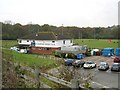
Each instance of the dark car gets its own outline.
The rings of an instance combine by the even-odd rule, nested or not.
[[[112,68],[111,66],[111,71],[120,71],[120,63],[113,63]]]
[[[83,67],[83,66],[85,62],[86,61],[79,60],[74,61],[72,64],[74,67]]]
[[[72,63],[76,60],[72,59],[64,59],[64,62],[66,66],[72,66]]]
[[[98,65],[98,70],[104,70],[105,71],[109,69],[109,66],[107,62],[100,62],[99,67]]]
[[[118,56],[114,58],[113,62],[120,63],[120,56]]]

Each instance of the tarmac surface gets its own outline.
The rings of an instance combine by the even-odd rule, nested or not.
[[[120,72],[114,72],[110,70],[111,68],[111,67],[113,63],[114,57],[110,57],[98,56],[90,56],[92,57],[87,57],[83,59],[80,60],[89,61],[94,61],[97,65],[98,66],[100,62],[101,62],[103,61],[108,63],[110,68],[109,69],[109,70],[105,71],[100,71],[99,72],[98,67],[91,69],[77,68],[76,69],[77,74],[80,73],[80,75],[83,75],[83,78],[88,78],[89,77],[87,75],[91,75],[92,77],[91,81],[90,82],[91,86],[94,88],[120,88]],[[50,71],[52,74],[57,75],[59,72],[56,70],[54,69]],[[69,67],[71,69],[73,69],[73,66],[66,66]],[[86,76],[87,76],[87,77],[84,77]]]
[[[95,88],[103,87],[104,88],[120,88],[120,84],[119,86],[120,82],[120,79],[119,81],[120,78],[119,79],[120,76],[120,72],[113,72],[110,70],[113,63],[113,61],[115,57],[111,57],[97,56],[90,56],[92,57],[87,57],[82,60],[87,61],[92,61],[96,63],[97,65],[97,67],[93,69],[88,69],[78,68],[78,72],[82,73],[86,74],[84,73],[89,74],[90,73],[93,77],[91,82],[91,86]],[[109,70],[105,71],[99,71],[98,68],[99,63],[103,61],[106,62],[109,64]]]

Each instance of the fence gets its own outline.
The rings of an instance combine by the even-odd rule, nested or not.
[[[22,77],[26,79],[27,80],[29,80],[36,84],[39,89],[41,86],[41,82],[42,84],[43,87],[43,83],[41,81],[40,83],[40,76],[42,76],[54,82],[68,87],[69,88],[73,88],[74,87],[75,89],[75,86],[76,86],[76,89],[78,88],[76,85],[74,85],[73,86],[74,83],[79,84],[75,82],[72,83],[67,81],[66,81],[62,79],[60,79],[51,75],[44,73],[40,73],[38,68],[35,68],[35,71],[34,69],[22,66],[21,69],[21,70],[25,70],[32,73],[33,74],[34,74],[36,80],[34,80],[29,76],[23,75]],[[44,84],[44,86],[47,86],[45,87],[43,88],[52,88],[49,86]],[[85,88],[80,85],[78,86],[82,88]]]

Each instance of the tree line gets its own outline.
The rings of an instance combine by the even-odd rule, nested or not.
[[[6,24],[7,23],[2,23],[2,39],[5,40],[15,40],[21,37],[31,34],[41,32],[55,32],[57,34],[62,34],[67,35],[74,39],[118,39],[119,37],[119,33],[120,35],[119,30],[120,30],[119,26],[114,26],[116,25],[109,27],[84,27],[68,26],[64,27],[66,26],[61,26],[59,27],[46,24],[42,25],[34,24],[21,25],[20,23],[17,23],[13,25],[8,23]]]

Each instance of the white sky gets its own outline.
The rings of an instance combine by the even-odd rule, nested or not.
[[[60,26],[63,24],[65,26],[72,26],[85,27],[89,26],[91,27],[108,26],[117,25],[118,23],[118,1],[120,0],[0,0],[0,21],[3,22],[6,20],[11,20],[12,22],[24,24],[31,22],[34,24],[38,24],[40,25],[47,24],[51,25]]]

